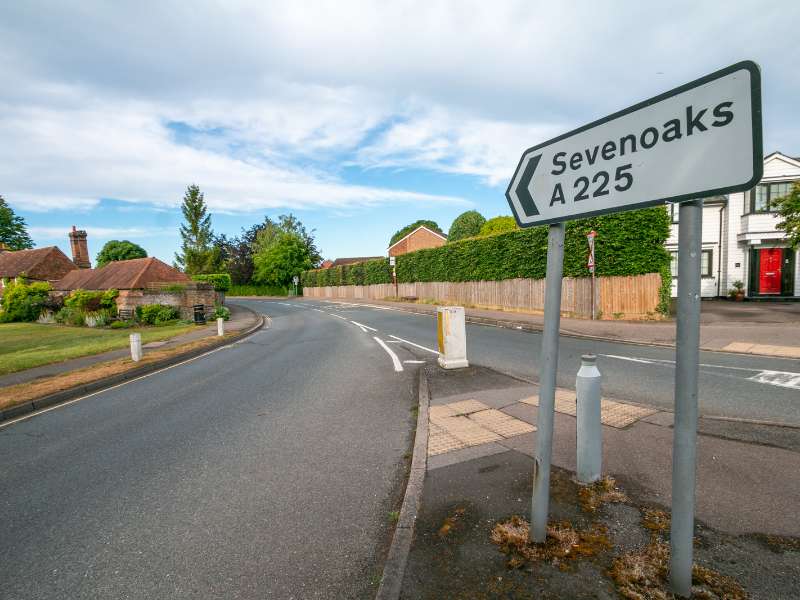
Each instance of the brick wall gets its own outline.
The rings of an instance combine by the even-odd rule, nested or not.
[[[442,246],[446,243],[446,240],[426,229],[418,229],[402,241],[398,243],[389,250],[389,256],[397,256],[423,249],[434,248]]]
[[[134,310],[137,306],[149,304],[160,304],[178,307],[181,313],[181,318],[192,320],[194,314],[193,305],[204,305],[206,317],[210,317],[217,303],[224,304],[224,296],[215,292],[212,285],[204,282],[194,282],[181,284],[182,290],[173,290],[163,289],[169,287],[173,288],[177,285],[172,282],[162,284],[156,283],[143,290],[121,290],[117,300],[117,309],[129,309]]]

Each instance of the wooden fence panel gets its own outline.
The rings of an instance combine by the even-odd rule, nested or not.
[[[544,310],[545,279],[510,279],[499,281],[445,282],[400,283],[396,294],[402,297],[413,297],[471,307],[540,313]],[[602,319],[655,319],[662,277],[656,273],[634,276],[597,277],[595,290],[596,310]],[[337,286],[304,288],[303,295],[314,298],[375,300],[396,296],[394,284],[376,284],[367,286]],[[590,278],[564,278],[562,285],[562,315],[572,317],[591,318],[591,295],[592,283]]]

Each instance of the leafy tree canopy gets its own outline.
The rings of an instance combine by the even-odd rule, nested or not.
[[[786,232],[788,241],[791,247],[795,250],[800,244],[800,182],[796,182],[793,186],[791,192],[787,195],[774,201],[773,205],[781,220],[775,227]]]
[[[470,237],[478,236],[482,227],[486,223],[486,219],[476,210],[470,210],[459,215],[452,223],[448,233],[448,242],[451,242]]]
[[[440,234],[444,235],[443,231],[435,221],[421,219],[410,224],[397,231],[390,239],[389,246],[393,245],[395,243],[419,227],[424,226]]]
[[[133,259],[144,258],[148,256],[146,251],[140,246],[127,240],[111,240],[106,243],[98,254],[96,258],[97,267],[101,267],[113,261],[121,261]]]
[[[281,232],[269,246],[260,250],[253,257],[255,269],[254,274],[254,280],[258,283],[266,285],[273,285],[288,286],[292,280],[293,276],[298,275],[314,266],[307,245],[301,236],[295,233],[287,232]]]
[[[14,212],[1,195],[0,198],[0,242],[6,246],[11,250],[20,250],[33,248],[33,242],[27,231],[26,223],[23,218],[15,214]]]
[[[511,231],[519,228],[515,220],[512,216],[499,216],[487,220],[480,229],[479,235],[484,236]]]

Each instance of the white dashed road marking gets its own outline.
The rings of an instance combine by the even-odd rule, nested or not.
[[[398,357],[381,339],[376,336],[373,336],[373,339],[388,353],[391,358],[393,363],[394,369],[397,372],[403,371],[403,367]]]

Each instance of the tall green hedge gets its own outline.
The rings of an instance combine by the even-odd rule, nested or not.
[[[591,230],[596,231],[596,273],[601,276],[661,273],[664,282],[660,310],[666,310],[669,300],[669,255],[663,245],[669,235],[670,221],[664,206],[570,221],[566,226],[564,277],[587,277],[587,234]],[[545,278],[548,227],[540,226],[479,238],[472,238],[447,244],[441,247],[417,251],[397,257],[397,274],[399,282],[502,280],[514,278]],[[391,269],[386,258],[362,263],[304,272],[302,281],[304,287],[391,283]]]

